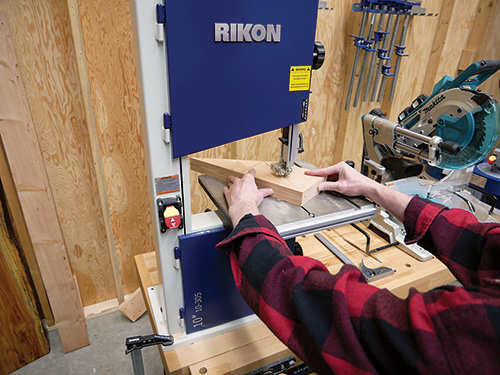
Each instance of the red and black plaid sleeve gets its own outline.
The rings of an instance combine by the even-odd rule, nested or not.
[[[500,276],[500,225],[493,223],[479,223],[474,214],[464,210],[450,209],[442,205],[414,197],[407,207],[405,214],[406,242],[411,243],[418,242],[423,247],[435,254],[450,270],[463,285],[470,286],[483,286],[487,284],[496,283]]]
[[[444,287],[423,294],[412,289],[407,299],[399,299],[389,292],[369,285],[355,267],[346,265],[333,276],[321,262],[307,257],[293,256],[273,226],[262,216],[247,215],[239,223],[229,237],[217,246],[222,250],[229,253],[235,282],[242,295],[253,310],[287,346],[320,374],[361,374],[474,373],[489,374],[498,373],[500,364],[500,285],[491,285],[487,288],[472,288]]]

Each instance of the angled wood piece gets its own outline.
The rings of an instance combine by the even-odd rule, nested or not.
[[[259,188],[272,188],[274,191],[273,197],[279,199],[301,206],[318,194],[318,185],[325,180],[323,177],[309,176],[304,174],[305,169],[295,166],[292,173],[286,177],[279,177],[274,175],[271,170],[270,162],[241,160],[223,159],[195,158],[190,158],[191,169],[193,170],[225,181],[229,175],[241,177],[252,168],[256,170],[256,183]]]
[[[82,304],[78,296],[55,206],[33,122],[12,39],[4,12],[0,10],[0,92],[2,96],[0,103],[0,137],[17,192],[20,205],[25,218],[27,227],[61,340],[65,353],[89,345],[89,337],[86,329]]]
[[[119,306],[119,310],[133,322],[134,322],[143,315],[146,311],[146,307],[142,293],[140,288],[139,288],[127,297],[125,299]]]

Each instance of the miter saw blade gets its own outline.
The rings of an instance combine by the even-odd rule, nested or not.
[[[461,146],[461,151],[456,155],[443,154],[441,160],[437,166],[443,169],[463,169],[476,164],[481,161],[492,151],[498,140],[500,132],[500,109],[498,103],[491,95],[474,90],[463,88],[453,88],[440,93],[420,109],[420,119],[409,128],[414,131],[431,136],[437,135],[445,141],[455,142]],[[419,147],[418,143],[412,146]]]

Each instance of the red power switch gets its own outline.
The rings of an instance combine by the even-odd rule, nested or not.
[[[169,228],[171,229],[179,227],[181,223],[181,218],[179,210],[176,207],[172,206],[168,206],[165,210],[163,214],[165,221],[165,225]]]
[[[182,207],[182,202],[180,197],[169,197],[165,198],[161,198],[157,199],[157,206],[159,219],[160,229],[161,233],[165,233],[167,230],[176,228],[179,229],[183,229],[184,225],[184,220],[181,213]]]

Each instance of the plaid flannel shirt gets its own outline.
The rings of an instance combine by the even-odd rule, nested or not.
[[[440,258],[465,287],[444,286],[424,293],[411,289],[406,299],[400,299],[386,290],[369,285],[356,267],[345,265],[333,276],[320,261],[305,256],[293,256],[276,229],[262,216],[246,215],[227,238],[216,246],[229,254],[235,282],[241,294],[252,309],[283,343],[319,374],[414,374],[496,374],[500,373],[500,225],[478,223],[474,215],[462,210],[452,209],[414,197],[405,210],[405,225],[407,232],[407,242],[417,242]]]

